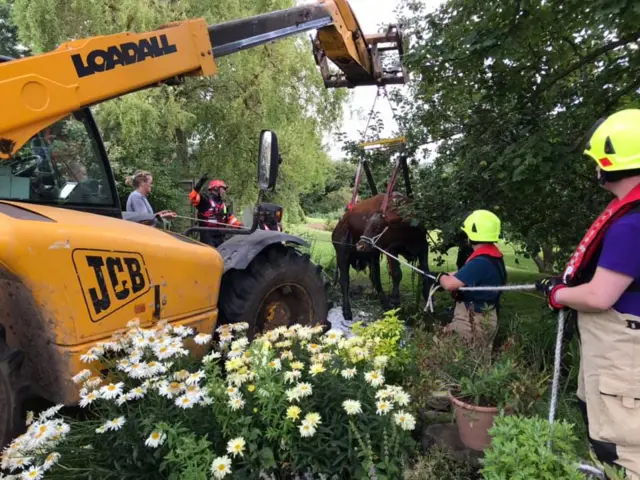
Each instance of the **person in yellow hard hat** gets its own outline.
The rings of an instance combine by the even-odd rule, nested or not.
[[[502,254],[497,245],[501,231],[501,220],[492,212],[485,210],[476,210],[465,218],[462,229],[471,245],[473,252],[458,271],[450,274],[444,273],[438,274],[436,280],[446,290],[453,292],[456,300],[453,320],[446,328],[452,331],[456,331],[466,340],[479,341],[491,347],[497,330],[497,315],[499,308],[500,292],[490,291],[461,292],[457,290],[466,286],[501,286],[507,282],[507,274]]]
[[[596,162],[596,170],[599,184],[616,196],[590,228],[572,256],[562,276],[547,278],[537,283],[537,288],[547,296],[550,307],[555,310],[566,308],[577,313],[577,324],[581,347],[579,380],[577,394],[589,434],[589,440],[596,455],[601,462],[624,467],[628,479],[640,480],[640,109],[626,109],[600,120],[592,127],[584,153]]]

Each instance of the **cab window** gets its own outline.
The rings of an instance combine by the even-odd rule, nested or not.
[[[107,172],[98,147],[92,136],[89,124],[82,111],[68,116],[46,128],[34,136],[15,154],[7,161],[0,162],[0,200],[24,201],[55,206],[72,205],[115,206],[115,200]]]

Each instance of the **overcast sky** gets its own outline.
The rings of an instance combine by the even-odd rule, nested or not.
[[[360,140],[359,132],[365,128],[368,115],[376,95],[377,89],[374,85],[373,87],[359,87],[350,91],[350,99],[346,105],[341,130],[347,133],[348,139],[353,140]],[[365,34],[378,32],[380,25],[397,22],[395,11],[401,0],[348,0]],[[380,112],[384,122],[386,130],[382,136],[389,137],[397,127],[394,121],[388,103],[385,99],[379,99],[375,109]],[[332,138],[328,140],[330,147],[330,155],[335,159],[342,159],[341,143]],[[431,9],[435,8],[443,2],[443,0],[422,0]],[[394,88],[405,88],[401,87],[386,87],[390,91]]]

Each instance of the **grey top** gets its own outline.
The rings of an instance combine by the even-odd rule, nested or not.
[[[145,213],[154,214],[153,210],[146,196],[135,190],[129,196],[127,200],[126,207],[127,212]]]

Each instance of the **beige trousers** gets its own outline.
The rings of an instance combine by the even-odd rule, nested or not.
[[[626,469],[627,479],[640,480],[640,328],[640,317],[621,314],[612,309],[598,313],[579,313],[578,319],[581,347],[579,381],[577,396],[586,403],[589,425],[589,435],[593,440],[615,444],[618,458],[615,462]]]
[[[444,329],[447,331],[455,331],[459,333],[463,340],[470,342],[470,341],[479,342],[487,346],[492,346],[496,334],[498,321],[495,309],[488,310],[484,312],[475,312],[472,306],[468,309],[464,302],[457,302],[455,307],[453,321]]]

